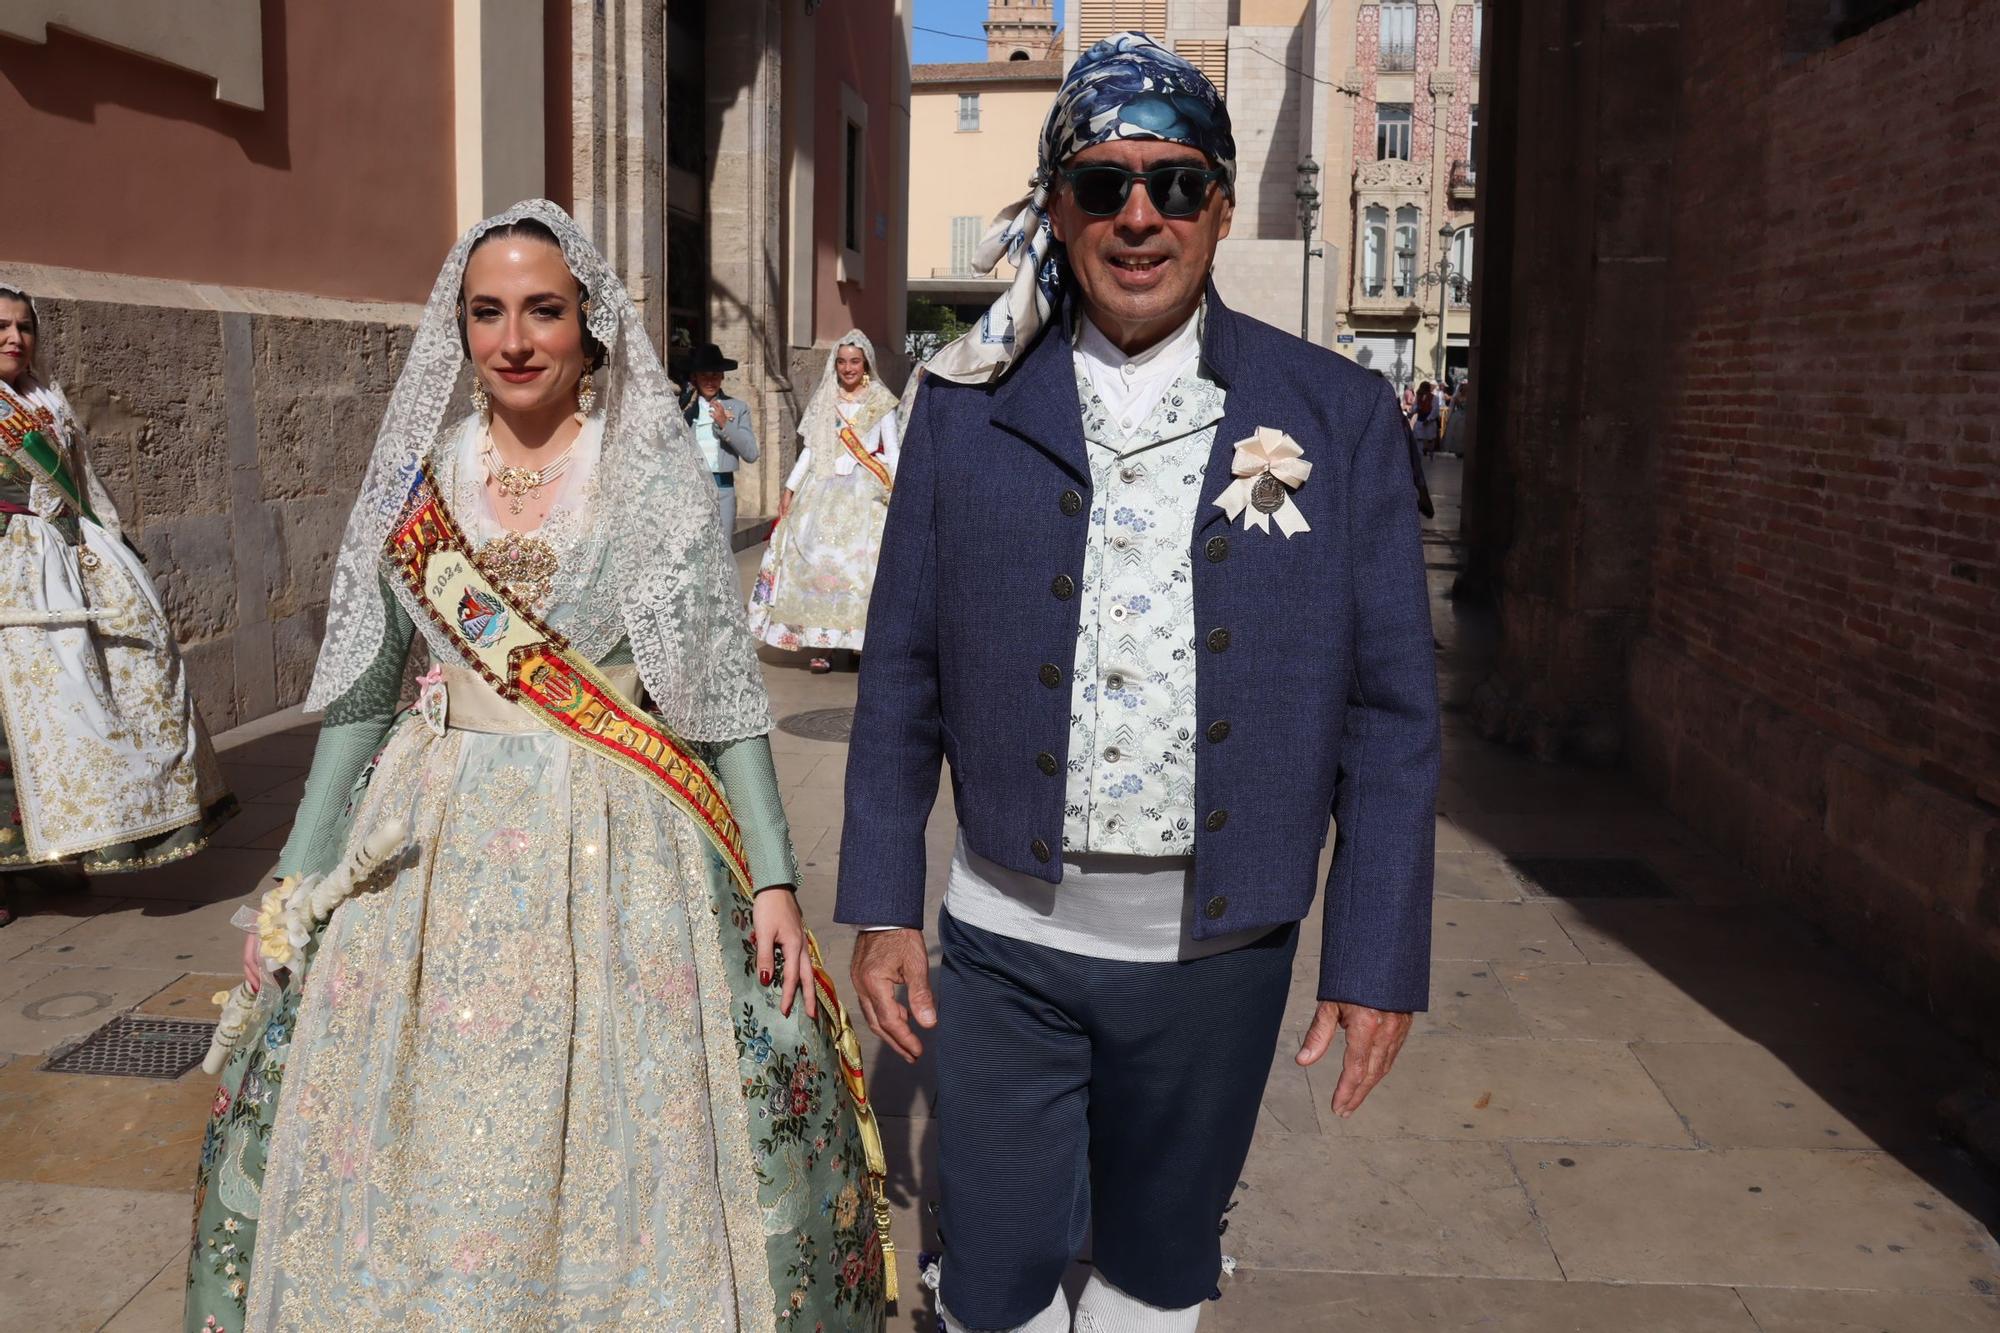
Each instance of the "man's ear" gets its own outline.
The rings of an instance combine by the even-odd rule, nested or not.
[[[1052,188],[1049,196],[1047,212],[1053,236],[1058,243],[1068,245],[1063,222],[1063,193],[1059,186]]]
[[[1222,207],[1221,217],[1217,237],[1217,241],[1229,237],[1232,227],[1235,202],[1232,196],[1225,195]]]

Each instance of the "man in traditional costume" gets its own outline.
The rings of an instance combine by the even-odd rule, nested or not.
[[[1296,1061],[1311,1066],[1346,1032],[1334,1113],[1350,1115],[1387,1071],[1427,993],[1434,806],[1441,742],[1417,507],[1399,413],[1389,388],[1353,363],[1230,310],[1208,277],[1233,206],[1234,146],[1227,112],[1207,78],[1141,33],[1098,42],[1070,70],[1045,125],[1033,195],[984,250],[1012,255],[1019,276],[977,328],[927,362],[885,534],[850,754],[836,919],[863,926],[852,971],[868,1023],[908,1059],[936,1040],[944,1320],[951,1330],[1067,1330],[1072,1318],[1058,1284],[1090,1226],[1094,1269],[1074,1317],[1086,1333],[1186,1333],[1218,1282],[1222,1221],[1248,1150],[1330,819],[1337,821],[1313,1020]],[[960,829],[940,919],[943,970],[932,992],[924,942],[925,833],[941,757],[948,760]]]
[[[198,713],[163,605],[139,557],[123,538],[118,513],[91,465],[85,434],[60,387],[35,373],[39,315],[27,292],[0,282],[0,587],[0,871],[66,865],[94,873],[140,870],[194,854],[234,808]],[[6,892],[0,887],[0,925],[11,919]]]
[[[748,403],[723,393],[724,374],[739,367],[736,360],[723,356],[717,343],[706,343],[693,355],[688,364],[689,390],[684,397],[684,415],[693,432],[695,443],[710,471],[717,491],[725,540],[733,538],[737,508],[735,474],[741,463],[754,463],[760,455]]]

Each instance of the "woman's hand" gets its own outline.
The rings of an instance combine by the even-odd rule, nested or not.
[[[792,886],[769,887],[757,893],[753,906],[753,936],[759,981],[769,986],[774,970],[774,947],[783,954],[783,990],[780,1004],[781,1012],[789,1017],[797,993],[803,989],[807,1018],[817,1018],[817,1000],[802,916]]]
[[[781,522],[785,519],[793,500],[794,492],[788,489],[782,495],[777,517],[777,521]]]
[[[258,937],[255,933],[246,933],[243,952],[243,963],[245,982],[250,993],[254,995],[260,992],[264,977],[263,966]]]

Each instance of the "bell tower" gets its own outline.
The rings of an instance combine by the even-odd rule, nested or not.
[[[992,62],[1039,60],[1059,57],[1059,31],[1055,22],[1053,0],[989,0],[989,14],[984,26],[988,41],[988,60]]]

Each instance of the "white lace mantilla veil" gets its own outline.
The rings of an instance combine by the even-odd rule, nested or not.
[[[715,494],[663,368],[624,285],[569,215],[550,200],[527,200],[474,226],[457,243],[443,265],[384,416],[337,558],[325,635],[306,707],[322,711],[350,688],[380,653],[386,628],[385,581],[421,626],[428,618],[405,587],[383,570],[384,545],[424,463],[443,441],[456,440],[466,423],[445,420],[466,365],[457,316],[466,262],[477,240],[493,229],[523,221],[538,222],[557,237],[568,267],[591,301],[586,326],[606,350],[605,364],[593,373],[604,439],[597,469],[614,484],[597,488],[613,547],[611,568],[627,638],[655,710],[673,734],[690,741],[723,742],[764,734],[772,725],[768,699],[747,629],[733,561],[723,540]]]
[[[833,438],[838,427],[837,413],[838,387],[835,365],[840,347],[851,345],[861,348],[866,360],[870,382],[867,394],[859,401],[896,410],[899,400],[880,380],[872,342],[858,329],[852,329],[838,340],[828,354],[821,379],[801,419],[798,433],[809,447],[822,447]]]
[[[115,537],[123,537],[122,522],[115,503],[97,473],[90,455],[81,423],[60,385],[43,378],[39,372],[30,370],[28,384],[15,391],[23,397],[42,400],[41,404],[54,412],[69,452],[72,470],[78,472],[87,497],[101,526]],[[39,335],[40,315],[32,295],[10,282],[0,279],[0,293],[27,304]]]

